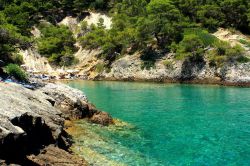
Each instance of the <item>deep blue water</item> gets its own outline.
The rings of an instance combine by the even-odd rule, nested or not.
[[[108,112],[114,117],[131,124],[134,127],[118,131],[103,130],[98,133],[106,138],[111,140],[113,146],[117,145],[116,151],[104,152],[100,147],[99,151],[109,158],[116,161],[130,165],[167,165],[218,166],[223,166],[227,165],[234,166],[250,166],[250,88],[225,87],[205,85],[154,84],[150,83],[107,82],[75,81],[67,84],[83,91],[87,95],[89,100],[102,110]],[[118,153],[123,153],[123,148],[129,151],[124,156]],[[124,132],[124,130],[129,130],[129,132]]]

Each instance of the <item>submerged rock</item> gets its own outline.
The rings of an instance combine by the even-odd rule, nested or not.
[[[92,123],[101,124],[105,126],[109,126],[108,125],[113,123],[113,120],[109,114],[105,112],[99,112],[95,114],[90,118],[90,120]]]
[[[70,154],[66,151],[58,148],[52,145],[50,145],[41,151],[39,155],[35,156],[36,155],[31,155],[27,157],[36,164],[46,166],[44,165],[59,166],[87,166],[88,164],[86,161],[78,157],[74,156]]]

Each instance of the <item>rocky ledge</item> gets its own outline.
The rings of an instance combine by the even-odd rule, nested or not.
[[[55,84],[49,83],[36,90],[30,90],[23,87],[21,85],[13,84],[0,83],[0,161],[0,165],[7,165],[11,164],[22,165],[74,165],[88,165],[85,161],[77,158],[68,152],[68,148],[71,146],[72,142],[71,138],[64,129],[65,118],[69,120],[86,118],[88,120],[94,123],[98,123],[102,125],[108,125],[114,122],[113,121],[109,114],[97,110],[93,105],[89,103],[85,95],[81,91],[74,89],[62,84]],[[67,161],[65,160],[65,156],[67,156]]]

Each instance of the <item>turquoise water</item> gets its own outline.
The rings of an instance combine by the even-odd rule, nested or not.
[[[234,166],[250,166],[250,88],[223,87],[217,86],[190,85],[168,84],[137,83],[117,82],[105,82],[75,81],[68,84],[85,92],[91,102],[95,104],[100,109],[109,113],[114,117],[129,123],[134,127],[129,127],[115,131],[106,129],[103,129],[97,132],[112,144],[113,150],[106,151],[100,147],[95,149],[108,158],[129,165],[175,165],[180,166],[184,165],[201,166],[223,166],[227,165]]]

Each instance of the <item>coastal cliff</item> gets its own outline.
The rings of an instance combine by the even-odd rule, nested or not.
[[[78,47],[78,51],[73,55],[79,62],[71,66],[67,67],[50,66],[48,61],[41,55],[38,52],[35,48],[20,52],[24,58],[24,64],[28,70],[41,73],[58,78],[70,78],[73,74],[72,78],[92,80],[112,80],[135,81],[171,82],[184,83],[220,84],[223,85],[250,86],[250,62],[240,62],[234,61],[228,62],[218,65],[211,65],[211,55],[205,52],[201,61],[191,61],[188,59],[176,59],[176,55],[173,53],[156,53],[156,55],[145,55],[148,56],[152,56],[153,58],[149,60],[143,59],[142,52],[138,51],[132,54],[128,54],[120,55],[111,62],[99,57],[103,54],[101,48],[93,49],[87,49],[82,47],[78,41],[75,45]],[[73,17],[66,17],[58,24],[69,27],[75,37],[81,34],[79,31],[82,22],[86,22],[89,26],[98,24],[98,20],[102,19],[105,26],[108,30],[112,24],[112,19],[104,14],[92,12],[81,21]],[[231,46],[241,46],[244,51],[244,56],[249,59],[250,57],[250,49],[248,45],[240,43],[242,40],[247,41],[250,39],[245,35],[239,32],[232,32],[226,29],[221,28],[213,34],[211,34],[216,40],[230,43]],[[214,48],[208,46],[206,50],[213,50]],[[35,28],[38,34],[40,34],[39,30]],[[70,71],[76,71],[73,73]]]
[[[71,136],[65,131],[64,121],[67,120],[81,119],[86,118],[89,122],[98,123],[102,125],[108,125],[114,122],[112,118],[106,113],[99,111],[91,104],[87,100],[86,96],[79,91],[60,84],[46,84],[35,90],[30,90],[23,87],[21,85],[9,83],[0,83],[0,102],[1,106],[0,111],[0,161],[1,165],[17,164],[18,165],[69,165],[87,165],[87,162],[69,153],[69,147],[71,146],[72,142]]]
[[[142,81],[165,82],[195,83],[219,84],[228,85],[250,85],[250,63],[242,63],[244,64],[236,63],[228,64],[222,67],[213,67],[209,66],[209,61],[205,61],[197,63],[194,63],[190,61],[175,61],[172,55],[168,54],[155,62],[153,66],[147,69],[142,69],[143,62],[140,58],[139,55],[131,57],[129,55],[122,58],[113,63],[109,72],[105,71],[98,75],[93,79],[100,80],[114,80],[137,81]]]

